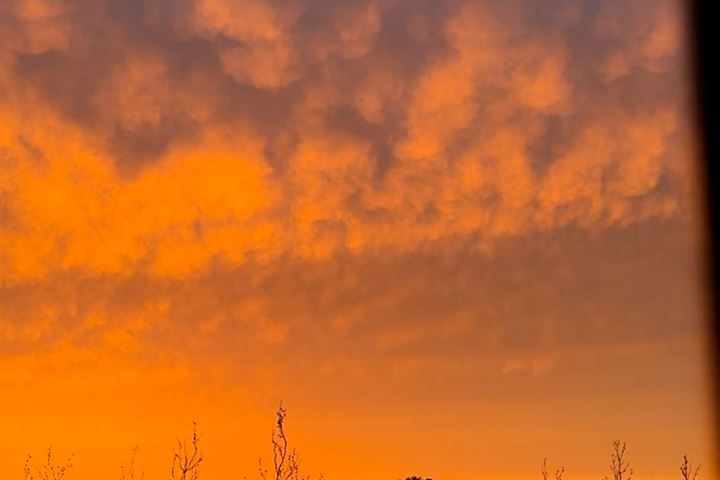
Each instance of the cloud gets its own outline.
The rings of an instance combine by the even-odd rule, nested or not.
[[[593,13],[590,4],[573,8],[560,1],[556,12],[539,21],[517,3],[507,6],[468,1],[431,18],[429,3],[404,26],[406,48],[433,40],[437,46],[423,62],[403,71],[402,49],[390,49],[386,32],[402,3],[362,2],[343,4],[199,1],[173,7],[157,1],[127,9],[114,21],[115,3],[88,9],[59,1],[11,3],[4,36],[21,31],[30,41],[10,40],[6,91],[14,94],[5,108],[3,155],[17,159],[5,165],[7,217],[23,220],[2,233],[10,247],[4,250],[5,278],[19,281],[60,268],[106,271],[135,270],[177,275],[204,269],[217,257],[236,264],[250,255],[276,259],[280,255],[324,258],[342,250],[360,252],[389,248],[409,252],[428,241],[470,234],[490,243],[494,238],[578,224],[590,228],[684,215],[683,173],[669,167],[682,115],[680,101],[667,93],[627,110],[622,95],[631,72],[645,72],[651,89],[679,76],[677,29],[670,4],[634,5],[628,18],[610,4]],[[574,55],[571,35],[585,26],[585,51],[583,60]],[[552,131],[552,146],[541,159],[536,148]],[[640,12],[652,22],[638,31],[632,29]],[[106,25],[106,33],[91,42],[89,36],[96,25]],[[179,59],[173,45],[199,50]],[[87,246],[104,238],[103,254]],[[29,168],[33,157],[43,157],[44,167]],[[33,122],[12,118],[20,111]],[[85,87],[82,75],[95,75]],[[40,199],[38,191],[55,192]]]
[[[622,385],[637,394],[639,375],[648,375],[653,391],[669,402],[651,367],[689,351],[689,339],[698,332],[696,305],[694,276],[690,231],[694,190],[678,5],[670,1],[591,2],[553,1],[307,0],[12,0],[3,5],[0,64],[0,351],[13,368],[0,375],[1,384],[21,388],[20,371],[35,379],[52,366],[74,372],[67,388],[57,379],[32,391],[47,394],[67,389],[74,400],[98,388],[111,365],[123,367],[114,391],[152,388],[159,405],[169,401],[164,386],[189,394],[195,406],[220,401],[214,389],[233,392],[222,399],[235,412],[240,398],[275,403],[279,384],[298,404],[388,412],[383,421],[450,416],[481,399],[484,411],[497,413],[498,431],[508,430],[501,422],[533,422],[531,410],[510,419],[503,411],[531,391],[555,405],[563,382],[578,386],[577,400],[585,405],[606,394],[602,383],[628,358],[638,368],[623,370]],[[692,389],[692,358],[685,357],[672,377]],[[152,387],[167,372],[167,385]]]

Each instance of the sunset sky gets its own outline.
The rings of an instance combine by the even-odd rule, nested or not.
[[[332,480],[394,480],[414,473],[442,480],[538,479],[544,456],[552,469],[564,463],[569,480],[598,480],[607,473],[612,439],[625,439],[637,480],[676,479],[683,453],[702,465],[701,479],[713,478],[700,268],[700,212],[685,66],[686,52],[680,3],[659,0],[0,0],[0,479],[20,479],[26,454],[39,461],[51,444],[59,458],[75,454],[68,480],[117,479],[134,446],[146,480],[167,480],[175,440],[189,435],[196,420],[205,457],[201,480],[256,479],[258,457],[271,458],[270,435],[279,401],[288,409],[287,432],[300,453],[305,472]]]

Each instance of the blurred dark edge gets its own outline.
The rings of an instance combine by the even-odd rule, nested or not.
[[[690,43],[690,71],[695,86],[692,99],[695,112],[699,159],[701,163],[699,171],[705,188],[707,244],[703,259],[706,277],[710,319],[708,323],[712,360],[711,370],[713,385],[712,399],[714,428],[714,452],[720,452],[720,387],[718,379],[720,375],[720,239],[718,233],[720,225],[720,144],[719,124],[720,120],[719,92],[720,84],[716,50],[720,44],[718,16],[713,13],[720,8],[720,3],[707,0],[688,0],[688,39]],[[720,472],[720,454],[715,458],[717,471]]]

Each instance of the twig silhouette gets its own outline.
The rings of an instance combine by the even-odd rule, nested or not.
[[[42,468],[36,468],[36,473],[38,476],[38,480],[63,480],[68,470],[73,467],[72,462],[73,456],[68,457],[65,463],[59,464],[54,463],[52,456],[52,447],[49,447],[45,458],[45,462],[42,466]],[[24,467],[24,480],[36,480],[33,474],[31,463],[32,459],[31,455],[27,455]]]
[[[140,480],[144,480],[144,472],[140,472],[140,476],[136,479],[135,472],[135,460],[138,447],[139,446],[135,446],[132,450],[130,460],[127,466],[121,466],[121,471],[120,480]]]
[[[543,480],[548,480],[547,459],[546,457],[543,461],[541,468],[541,473]],[[562,466],[555,471],[554,476],[555,480],[562,480],[563,475],[565,470],[565,466]]]
[[[264,465],[261,457],[258,462],[259,472],[262,480],[310,480],[310,476],[302,476],[300,473],[300,458],[295,449],[290,450],[288,439],[284,430],[284,422],[287,415],[286,411],[281,402],[276,413],[276,425],[271,435],[271,439],[273,450],[273,471],[270,477],[268,469]]]
[[[626,447],[626,443],[619,440],[614,440],[612,444],[613,446],[613,450],[611,456],[610,470],[611,470],[613,476],[613,480],[631,480],[634,472],[625,458]],[[605,480],[609,477],[604,477]]]
[[[190,449],[185,441],[178,440],[177,448],[173,453],[173,457],[171,471],[171,480],[198,480],[199,476],[199,467],[203,459],[202,454],[199,449],[199,436],[197,432],[197,425],[193,421],[193,431]]]
[[[689,463],[687,455],[683,455],[683,461],[681,465],[680,470],[683,480],[696,480],[700,469],[699,465],[693,469],[693,465]]]

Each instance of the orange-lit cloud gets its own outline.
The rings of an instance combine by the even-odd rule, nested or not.
[[[659,85],[677,77],[678,35],[669,4],[638,10],[651,21],[638,32],[618,10],[605,7],[591,21],[594,55],[578,62],[564,32],[580,26],[582,13],[564,4],[539,27],[519,5],[502,7],[471,1],[447,13],[444,22],[408,29],[406,43],[434,34],[443,47],[409,72],[384,60],[381,20],[384,5],[372,2],[352,7],[244,2],[201,1],[181,9],[173,22],[161,15],[170,5],[114,6],[135,15],[144,34],[122,40],[133,31],[101,7],[82,13],[72,3],[32,1],[11,3],[5,15],[6,99],[3,116],[7,216],[19,222],[4,231],[3,276],[12,281],[41,276],[56,268],[78,268],[89,272],[148,271],[171,274],[199,272],[218,256],[236,265],[250,254],[269,259],[280,255],[325,257],[337,249],[358,252],[388,248],[410,251],[429,239],[471,234],[492,242],[493,238],[571,225],[602,226],[684,215],[687,179],[667,164],[681,124],[678,96],[667,94],[628,109],[622,97],[641,87],[621,82],[632,74]],[[110,23],[99,42],[118,60],[94,59],[100,47],[87,37],[92,25]],[[188,49],[187,58],[170,47],[173,40]],[[97,74],[83,90],[80,76]],[[319,21],[320,32],[303,25]],[[366,73],[353,78],[356,67]]]
[[[597,427],[594,442],[623,419],[598,401],[612,368],[631,359],[638,366],[618,379],[628,391],[602,400],[637,411],[649,394],[661,399],[638,426],[699,449],[701,382],[693,341],[699,333],[692,232],[694,196],[685,92],[680,6],[670,0],[618,2],[527,1],[271,0],[11,0],[2,3],[0,66],[0,387],[17,394],[4,407],[19,412],[12,431],[31,446],[38,440],[21,427],[48,395],[63,399],[44,414],[56,435],[68,426],[50,414],[83,415],[85,436],[98,421],[117,433],[134,415],[157,420],[156,428],[177,428],[173,420],[200,409],[216,438],[224,438],[259,411],[260,406],[284,396],[311,420],[328,427],[352,411],[374,428],[353,420],[336,431],[339,450],[327,454],[318,443],[309,455],[335,473],[359,451],[378,458],[351,477],[389,475],[393,460],[370,447],[383,439],[382,422],[405,428],[397,469],[413,462],[411,451],[428,451],[426,467],[452,478],[472,478],[479,465],[421,439],[429,431],[451,444],[480,447],[456,411],[478,403],[470,424],[498,435],[502,458],[508,458],[523,430],[540,445],[559,441],[533,420],[536,406],[520,413],[527,389],[548,402],[543,418],[562,408],[561,431],[574,440]],[[694,394],[681,400],[651,373],[671,355],[687,356],[669,375]],[[600,409],[601,426],[556,394],[565,381],[577,386],[576,404]],[[688,407],[687,429],[655,424],[669,405]],[[572,451],[582,475],[590,475],[588,455]],[[102,418],[116,395],[119,419]],[[144,410],[137,399],[146,390],[155,410]],[[649,377],[647,391],[637,388],[634,375]],[[437,424],[414,425],[409,411]],[[225,425],[226,412],[241,408],[238,418]],[[158,432],[147,431],[148,443],[161,442]],[[483,425],[484,411],[498,423]],[[402,395],[418,399],[403,407]]]

